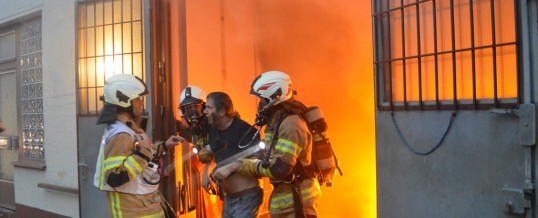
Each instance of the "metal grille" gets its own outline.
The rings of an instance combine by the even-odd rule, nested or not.
[[[518,68],[517,13],[516,0],[374,0],[373,5],[374,37],[374,61],[376,76],[377,101],[379,110],[439,109],[485,109],[493,107],[517,107],[518,99]]]
[[[42,60],[41,32],[41,19],[26,23],[20,25],[20,32],[21,36],[20,43],[20,51],[21,87],[22,117],[22,127],[23,157],[26,159],[44,160],[44,130],[43,107]]]
[[[131,74],[140,78],[145,81],[144,61],[145,63],[144,49],[143,0],[100,0],[90,1],[78,1],[78,4],[78,91],[78,111],[79,115],[88,115],[92,116],[97,115],[98,111],[102,108],[103,102],[98,99],[103,95],[103,89],[105,80],[111,76],[118,74]]]

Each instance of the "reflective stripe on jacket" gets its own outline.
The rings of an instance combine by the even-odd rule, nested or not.
[[[94,179],[94,184],[97,188],[107,191],[107,198],[112,217],[116,218],[129,217],[152,217],[150,218],[164,217],[163,205],[165,205],[165,201],[158,191],[158,185],[147,184],[143,179],[142,175],[148,170],[148,159],[153,159],[154,156],[149,149],[142,148],[135,152],[134,142],[135,134],[144,132],[128,117],[122,114],[118,114],[118,121],[108,126],[107,127],[102,138],[100,149],[97,161],[96,173]],[[160,154],[163,150],[162,146],[152,145],[153,150],[157,151],[154,153]],[[127,122],[131,122],[128,127]]]
[[[300,164],[304,166],[310,165],[312,148],[312,137],[305,121],[299,115],[288,115],[282,122],[279,128],[277,139],[275,146],[271,152],[270,159],[270,166],[267,168],[260,167],[261,160],[245,159],[241,160],[242,164],[238,171],[243,174],[250,175],[269,177],[276,185],[271,195],[269,210],[269,214],[276,214],[289,213],[294,211],[294,206],[292,190],[293,185],[281,182],[282,180],[282,172],[277,172],[277,170],[286,169],[291,170],[295,164]],[[306,178],[301,182],[300,186],[303,198],[303,207],[308,207],[315,206],[321,194],[320,186],[316,178]],[[269,146],[275,131],[270,127],[276,125],[276,115],[278,112],[272,116],[270,124],[265,130],[265,144]]]
[[[101,190],[113,191],[132,194],[145,194],[152,193],[158,190],[158,185],[147,184],[143,179],[142,174],[143,169],[147,166],[147,161],[133,153],[132,149],[115,149],[118,150],[128,150],[125,152],[115,152],[120,154],[120,155],[114,156],[116,154],[105,154],[106,147],[115,145],[108,145],[112,138],[122,133],[128,133],[132,139],[130,143],[134,143],[135,132],[130,128],[120,121],[117,121],[106,128],[102,138],[96,167],[96,173],[94,179],[94,185]],[[108,174],[118,168],[122,168],[126,169],[129,175],[129,181],[126,183],[117,187],[111,187],[107,182]],[[121,155],[122,153],[126,153],[125,155]],[[154,156],[151,154],[150,158]]]

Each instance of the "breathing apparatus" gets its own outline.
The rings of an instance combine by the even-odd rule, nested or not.
[[[259,103],[258,107],[258,111],[256,115],[255,124],[251,126],[250,127],[243,135],[240,139],[238,143],[238,147],[240,148],[244,148],[251,144],[253,142],[254,142],[259,133],[264,125],[266,125],[269,117],[272,113],[274,110],[270,109],[276,100],[277,99],[272,99],[274,100],[269,101],[269,103],[265,104],[261,101]],[[242,143],[245,137],[249,134],[252,129],[256,129],[256,131],[252,137],[248,142],[244,144]]]
[[[196,86],[187,86],[181,93],[179,101],[180,105],[178,108],[180,114],[186,121],[189,127],[192,132],[192,140],[193,144],[197,144],[197,138],[206,134],[208,127],[207,119],[203,112],[206,106],[205,99],[205,95],[204,91],[200,88]]]

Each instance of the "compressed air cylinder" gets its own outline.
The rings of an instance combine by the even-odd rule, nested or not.
[[[325,182],[327,186],[332,186],[332,179],[335,175],[336,165],[333,152],[330,141],[329,142],[328,128],[327,124],[324,119],[323,113],[319,107],[311,107],[306,110],[305,115],[311,132],[313,137],[313,144],[312,155],[314,166],[315,168],[319,169],[320,175],[318,177],[320,184],[325,184]]]

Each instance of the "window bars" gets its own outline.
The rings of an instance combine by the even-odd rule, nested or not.
[[[143,0],[88,0],[78,2],[78,20],[77,24],[78,44],[78,110],[79,115],[84,115],[95,116],[102,107],[104,103],[98,99],[103,93],[104,82],[108,77],[118,74],[131,74],[140,78],[145,81],[145,71],[143,11]]]
[[[516,0],[376,0],[373,4],[374,38],[374,63],[376,75],[377,102],[379,110],[448,109],[487,109],[493,107],[517,107],[518,99],[518,58],[517,13]]]

